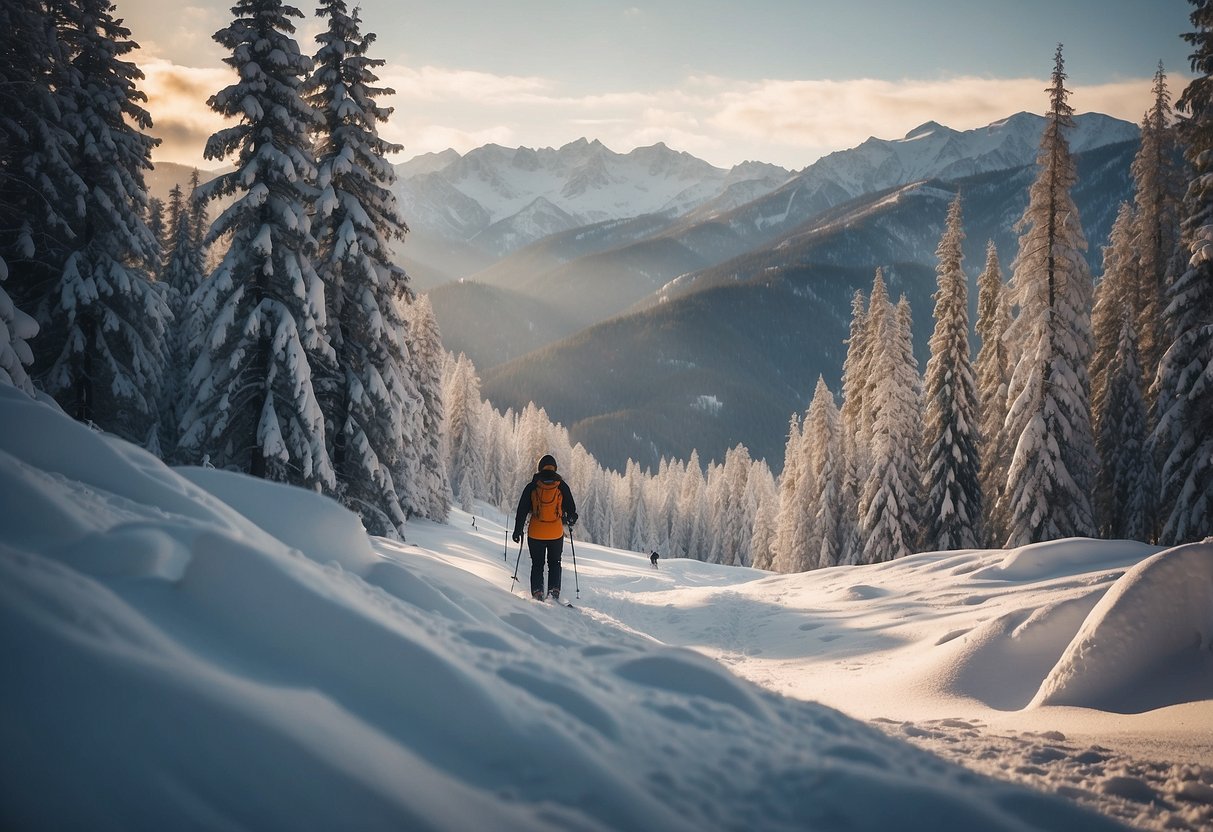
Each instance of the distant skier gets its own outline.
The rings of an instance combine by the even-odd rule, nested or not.
[[[570,529],[577,521],[576,507],[570,489],[557,472],[557,463],[553,456],[546,454],[538,461],[536,474],[523,490],[518,504],[512,538],[516,543],[521,541],[524,524],[529,513],[530,519],[527,529],[528,546],[532,562],[530,586],[532,597],[538,600],[544,600],[544,567],[546,562],[548,573],[548,597],[559,600],[561,581],[561,558],[566,523]]]
[[[657,562],[659,558],[659,555],[657,551],[652,551],[650,557],[650,561],[653,569],[657,569],[658,567]]]

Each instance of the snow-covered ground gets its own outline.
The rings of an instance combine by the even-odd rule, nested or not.
[[[1213,543],[1159,551],[1138,544],[1064,541],[1011,551],[925,554],[886,565],[785,576],[672,559],[653,571],[646,557],[584,544],[566,554],[565,592],[578,610],[525,600],[511,580],[518,549],[504,547],[504,529],[491,518],[454,512],[450,526],[414,523],[407,545],[367,539],[351,514],[308,492],[211,470],[170,470],[143,451],[85,428],[8,387],[0,387],[0,817],[3,829],[911,829],[1113,829],[1118,819],[1143,827],[1209,829],[1213,819]]]

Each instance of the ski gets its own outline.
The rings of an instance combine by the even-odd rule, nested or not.
[[[536,601],[540,603],[552,603],[555,605],[573,609],[577,608],[571,603],[558,599],[545,598],[541,599],[537,599],[532,596],[517,596],[523,600]]]

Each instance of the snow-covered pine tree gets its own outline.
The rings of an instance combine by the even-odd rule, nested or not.
[[[650,511],[644,488],[644,477],[638,463],[629,458],[624,475],[626,510],[625,508],[626,528],[620,531],[626,531],[626,546],[630,551],[647,552],[650,544]]]
[[[517,484],[516,489],[520,490],[536,471],[536,465],[541,456],[550,452],[549,432],[550,422],[545,411],[529,401],[518,417],[515,439],[516,444],[515,453],[516,457],[515,470],[512,478]],[[448,427],[448,440],[453,444],[454,439]],[[448,397],[447,401],[448,413],[453,404]],[[448,426],[452,423],[448,414]]]
[[[703,498],[704,486],[703,471],[697,450],[693,449],[687,463],[678,498],[677,523],[678,528],[671,546],[671,556],[702,559],[698,553],[703,538],[702,529],[701,503]]]
[[[379,138],[378,127],[392,112],[375,101],[395,91],[378,87],[375,69],[385,62],[366,56],[375,34],[361,32],[358,10],[349,13],[344,0],[323,0],[316,13],[328,26],[316,39],[320,46],[314,58],[314,69],[305,86],[306,101],[322,116],[316,142],[318,177],[313,230],[318,246],[316,265],[325,286],[329,339],[336,356],[334,372],[316,381],[336,478],[338,499],[361,515],[371,533],[400,533],[406,506],[425,502],[424,498],[404,498],[423,476],[418,470],[422,401],[402,307],[413,298],[406,272],[391,260],[390,240],[403,240],[408,230],[391,189],[396,173],[385,157],[402,149]],[[465,510],[471,510],[472,492],[461,493]],[[463,477],[477,476],[475,472],[464,470]],[[478,399],[468,407],[481,407]]]
[[[775,529],[775,517],[778,510],[778,492],[774,478],[764,460],[754,460],[748,476],[745,499],[750,520],[750,539],[746,543],[746,548],[749,554],[749,566],[761,569],[769,569],[772,560],[771,545]]]
[[[865,481],[860,510],[863,544],[862,563],[874,563],[887,561],[912,553],[918,536],[921,477],[915,455],[921,430],[920,382],[910,340],[909,307],[904,301],[896,308],[889,302],[882,275],[878,269],[869,307],[872,355],[870,373],[875,382],[869,391],[873,416],[872,467]]]
[[[16,387],[31,395],[35,392],[27,370],[33,359],[33,354],[28,342],[37,334],[38,328],[34,319],[17,308],[4,288],[4,284],[8,277],[7,263],[0,256],[0,383]]]
[[[1093,502],[1098,530],[1105,537],[1151,540],[1154,536],[1152,503],[1156,490],[1155,461],[1145,452],[1148,430],[1134,322],[1143,319],[1137,302],[1140,284],[1133,208],[1123,202],[1111,232],[1109,245],[1104,249],[1104,273],[1096,289],[1092,321],[1094,348],[1090,368],[1093,427],[1101,463],[1094,483]],[[1138,374],[1133,379],[1125,377],[1130,371]]]
[[[204,275],[210,272],[208,257],[210,249],[208,238],[211,223],[205,195],[200,192],[201,177],[199,171],[195,168],[191,172],[188,189],[183,195],[190,219],[194,248],[198,253],[203,269]]]
[[[72,106],[72,84],[62,82],[68,75],[70,60],[50,9],[38,0],[13,0],[0,5],[0,79],[0,256],[6,259],[10,276],[7,289],[16,307],[34,316],[37,307],[53,290],[63,259],[63,242],[74,237],[71,221],[84,197],[85,185],[72,166],[76,141],[66,128],[66,113]]]
[[[441,369],[444,353],[437,323],[428,296],[421,295],[409,307],[409,326],[413,363],[417,376],[417,388],[421,399],[420,420],[420,435],[416,437],[418,452],[418,480],[408,492],[412,502],[407,506],[410,512],[440,522],[446,521],[452,496],[447,474],[447,462],[444,446],[445,421]],[[491,437],[500,443],[499,434],[495,431]],[[501,484],[496,491],[504,494]],[[500,480],[501,473],[497,470],[496,479]]]
[[[842,378],[843,401],[841,411],[843,466],[843,483],[839,509],[840,521],[848,526],[843,543],[842,562],[852,565],[862,561],[862,541],[859,509],[864,482],[870,466],[870,409],[864,395],[871,352],[870,348],[869,317],[868,304],[862,292],[856,291],[852,299],[852,315]]]
[[[784,456],[784,463],[777,494],[778,508],[774,534],[771,545],[772,555],[771,569],[787,573],[801,571],[808,567],[802,566],[808,534],[809,514],[805,505],[801,505],[799,501],[808,490],[803,482],[809,474],[805,465],[804,441],[799,417],[795,413],[790,418]]]
[[[1119,349],[1126,315],[1134,326],[1142,319],[1138,313],[1139,267],[1134,231],[1135,220],[1133,208],[1128,202],[1122,202],[1110,233],[1109,244],[1103,248],[1103,274],[1095,288],[1091,324],[1093,347],[1089,370],[1093,422],[1098,444],[1100,433],[1099,420],[1093,416],[1101,412],[1108,384],[1108,369],[1112,364]]]
[[[144,266],[160,259],[159,245],[144,221],[148,202],[143,173],[151,168],[150,153],[158,141],[141,131],[151,128],[151,118],[141,103],[147,98],[137,87],[143,73],[124,57],[137,48],[106,0],[83,0],[54,7],[62,49],[50,69],[50,81],[62,97],[62,123],[74,141],[69,163],[81,188],[73,205],[60,208],[71,229],[45,248],[56,266],[49,279],[34,288],[33,312],[41,328],[35,347],[38,384],[77,419],[93,423],[131,441],[158,451],[158,406],[164,370],[163,335],[169,313],[164,298],[151,281]]]
[[[302,82],[312,62],[298,50],[292,19],[303,14],[277,0],[237,0],[232,23],[213,37],[232,54],[223,60],[237,72],[237,81],[214,95],[207,104],[220,115],[239,122],[212,135],[204,151],[207,159],[222,160],[235,155],[236,171],[220,175],[198,189],[202,199],[236,197],[209,229],[207,241],[230,237],[228,252],[191,301],[207,323],[198,356],[189,374],[189,405],[182,420],[181,454],[196,461],[208,457],[213,464],[270,479],[332,490],[336,483],[326,441],[324,421],[312,382],[317,367],[331,364],[335,357],[326,336],[324,286],[311,265],[315,250],[309,219],[316,174],[309,133],[319,126],[318,114],[301,98]]]
[[[517,497],[515,475],[516,460],[514,439],[515,417],[511,408],[502,414],[493,409],[490,403],[486,402],[491,413],[490,422],[494,426],[491,439],[493,447],[487,462],[493,468],[488,475],[486,486],[490,489],[489,500],[495,505],[504,507],[506,515],[514,509],[512,503]],[[446,441],[443,435],[436,440],[427,433],[424,441],[436,442],[439,458],[444,460],[443,470],[445,471],[445,451]],[[423,381],[422,388],[424,399],[425,385]]]
[[[804,446],[811,449],[812,486],[806,495],[805,511],[808,515],[805,570],[836,565],[840,562],[844,542],[840,500],[843,483],[842,433],[840,414],[833,394],[820,375],[806,416],[804,430]]]
[[[682,466],[675,460],[667,460],[663,458],[656,488],[656,500],[658,504],[659,526],[658,537],[653,546],[660,552],[669,553],[676,523],[677,502],[682,476]]]
[[[715,489],[710,488],[712,509],[716,523],[715,538],[713,542],[714,562],[730,565],[750,566],[749,546],[752,523],[751,509],[746,500],[746,490],[752,461],[747,448],[741,443],[727,452]]]
[[[1084,255],[1086,243],[1070,191],[1076,181],[1076,170],[1064,131],[1073,125],[1061,48],[1057,48],[1050,92],[1050,108],[1037,159],[1039,171],[1029,191],[1029,203],[1017,227],[1022,230],[1010,285],[1019,312],[1008,335],[1018,357],[1011,377],[1007,423],[1016,444],[1004,496],[1009,529],[1008,547],[1070,536],[1088,536],[1096,531],[1089,496],[1097,459],[1092,435],[1087,367],[1091,351],[1090,318],[1092,287]]]
[[[1003,283],[997,251],[993,241],[988,241],[985,267],[978,280],[978,300],[976,330],[980,343],[975,369],[980,425],[981,480],[983,509],[983,546],[1000,546],[1007,536],[1006,519],[999,510],[999,498],[1005,488],[1011,453],[1010,437],[1005,427],[1011,360],[1006,338],[1011,321],[1008,293]]]
[[[480,395],[479,380],[470,359],[461,353],[456,362],[455,369],[444,390],[443,398],[446,409],[446,434],[449,451],[449,482],[461,489],[467,484],[474,490],[466,496],[458,491],[456,495],[463,506],[479,495],[480,484],[484,478],[484,439],[480,416]],[[539,424],[547,418],[532,410],[530,414],[525,413],[519,431],[541,430],[545,437],[542,450],[534,455],[525,479],[529,479],[534,470],[535,463],[543,453],[547,453],[546,430]]]
[[[1177,150],[1170,97],[1161,61],[1153,79],[1154,102],[1143,120],[1140,147],[1131,166],[1134,185],[1135,213],[1132,233],[1137,265],[1138,284],[1131,296],[1134,316],[1133,326],[1138,335],[1144,372],[1143,384],[1148,387],[1167,347],[1164,319],[1168,275],[1179,240],[1179,211],[1182,198],[1182,184],[1177,163]]]
[[[1094,499],[1100,535],[1112,539],[1152,540],[1154,534],[1157,485],[1154,463],[1147,446],[1148,432],[1147,410],[1141,388],[1141,373],[1132,321],[1132,308],[1123,307],[1121,331],[1117,350],[1106,368],[1106,389],[1096,414],[1097,440],[1100,462]]]
[[[1189,17],[1195,30],[1182,36],[1192,45],[1191,68],[1196,75],[1178,100],[1177,109],[1188,116],[1179,122],[1180,138],[1193,173],[1184,201],[1181,244],[1188,257],[1186,267],[1169,288],[1165,320],[1168,347],[1159,366],[1157,381],[1157,423],[1151,440],[1161,464],[1161,514],[1163,521],[1158,541],[1169,545],[1198,540],[1213,533],[1213,4],[1198,2]]]
[[[166,207],[164,201],[156,197],[152,197],[148,199],[146,220],[147,228],[157,243],[156,253],[166,256],[169,242],[169,223],[166,217]],[[144,264],[147,272],[155,280],[160,281],[164,263],[161,257]]]
[[[12,294],[27,301],[43,265],[35,261],[35,227],[67,229],[67,224],[58,207],[52,178],[27,165],[27,160],[43,153],[62,159],[62,181],[70,171],[65,154],[70,139],[58,124],[58,109],[54,91],[44,80],[57,40],[51,37],[54,28],[41,5],[35,0],[15,0],[0,6],[0,52],[6,59],[0,62],[0,383],[8,383],[33,395],[34,387],[29,374],[34,355],[29,342],[37,335],[37,323],[19,307]],[[14,263],[11,271],[6,256]]]
[[[577,503],[579,519],[573,532],[577,538],[599,543],[603,510],[602,491],[601,487],[602,473],[595,459],[580,443],[572,448],[564,477],[570,484],[570,488],[576,488],[574,495]]]
[[[175,450],[178,439],[177,430],[185,411],[186,376],[197,355],[197,346],[200,342],[202,322],[188,303],[205,279],[205,254],[198,246],[194,231],[189,199],[179,186],[173,186],[168,203],[168,241],[167,256],[161,279],[167,291],[167,298],[174,323],[166,332],[166,351],[168,367],[162,400],[162,448],[168,458],[176,458]]]
[[[946,228],[936,251],[938,284],[934,311],[935,323],[925,381],[925,491],[926,501],[923,548],[934,551],[974,548],[981,542],[982,502],[978,448],[978,410],[969,341],[968,297],[967,278],[963,270],[961,204],[959,192],[948,209]]]

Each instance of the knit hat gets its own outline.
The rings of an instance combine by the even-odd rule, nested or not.
[[[541,472],[546,468],[550,468],[553,470],[557,470],[557,464],[555,459],[551,454],[546,454],[540,458],[537,467],[537,472]]]

